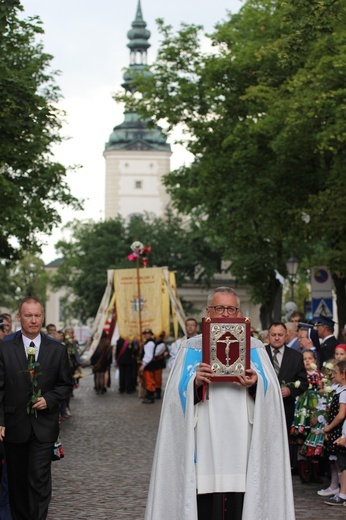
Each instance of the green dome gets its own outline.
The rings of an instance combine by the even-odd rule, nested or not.
[[[162,132],[161,128],[156,125],[152,128],[148,128],[147,121],[141,120],[137,113],[132,111],[129,111],[124,113],[125,119],[121,124],[114,127],[105,148],[107,150],[126,150],[130,149],[145,150],[170,151],[171,149],[170,145],[166,142],[166,137]]]

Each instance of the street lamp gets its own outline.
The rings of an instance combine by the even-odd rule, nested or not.
[[[287,269],[291,286],[291,300],[294,301],[294,285],[296,281],[296,274],[298,269],[299,263],[299,261],[293,256],[292,256],[287,260],[286,265]]]

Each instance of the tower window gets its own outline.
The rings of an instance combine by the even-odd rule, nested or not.
[[[142,189],[142,181],[135,181],[135,189]]]

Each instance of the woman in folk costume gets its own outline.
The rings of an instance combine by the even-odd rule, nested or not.
[[[146,511],[145,520],[251,520],[295,520],[287,436],[281,392],[277,378],[263,345],[259,340],[251,337],[251,367],[236,383],[230,382],[212,383],[213,372],[210,366],[202,362],[202,338],[200,334],[184,342],[181,347],[166,386],[155,452]],[[234,290],[228,287],[221,287],[209,293],[207,315],[212,318],[230,318],[239,316],[240,310],[239,299]],[[208,399],[202,389],[207,387]]]
[[[296,405],[293,424],[290,433],[290,442],[299,446],[298,458],[299,474],[302,482],[307,483],[311,481],[322,482],[319,473],[319,459],[322,452],[321,447],[323,444],[323,430],[319,444],[316,444],[314,448],[304,444],[309,435],[310,440],[317,439],[316,430],[315,426],[317,422],[316,415],[317,407],[320,399],[319,392],[322,387],[322,375],[317,366],[318,361],[316,351],[311,349],[304,349],[302,353],[308,381],[309,387],[305,392],[296,398]],[[310,435],[312,431],[314,435]]]

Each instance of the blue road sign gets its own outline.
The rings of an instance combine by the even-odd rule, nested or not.
[[[333,318],[333,305],[332,298],[324,297],[326,298],[312,298],[312,317],[315,318],[321,315]]]

